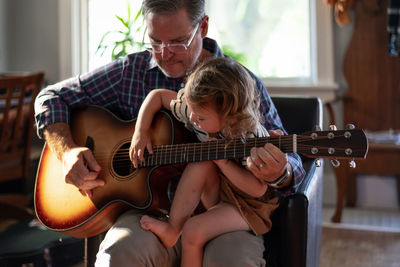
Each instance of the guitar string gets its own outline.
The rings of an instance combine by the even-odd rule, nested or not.
[[[160,162],[158,161],[151,164],[147,161],[143,163],[139,163],[140,167],[148,167],[160,165],[167,165],[180,164],[192,162],[193,161],[187,160],[189,161],[177,162]],[[125,167],[132,165],[131,161],[127,156],[126,159],[113,160],[113,166],[114,168]],[[353,158],[357,159],[359,157],[351,156],[345,156],[344,154],[341,156],[330,155],[326,154],[325,156],[321,156],[315,155],[312,157],[317,158],[335,158],[335,157],[340,159],[343,158],[349,158],[349,159]],[[307,149],[303,151],[299,151],[300,154],[307,154],[311,155],[310,150]],[[196,161],[208,161],[205,159],[201,160],[199,159]],[[209,159],[212,160],[214,159]]]
[[[124,165],[120,165],[121,162],[121,164],[125,164],[128,162],[130,165],[131,163],[129,157],[126,156],[125,159],[118,159],[113,161],[115,167],[122,166],[126,166]],[[147,162],[145,162],[148,166],[159,165],[179,163],[190,162],[190,160],[185,161],[181,162],[180,161],[176,162],[172,161],[173,162],[164,163],[166,162],[159,162],[160,160],[159,158],[154,164],[150,164]],[[299,149],[299,153],[302,154],[307,154],[311,155],[310,148],[311,147],[304,146],[304,147]],[[336,156],[334,155],[325,155],[325,157],[334,158]],[[344,149],[338,149],[336,153],[339,153],[344,151]],[[204,161],[207,159],[200,160],[200,158],[196,158],[198,159],[193,161]],[[352,156],[344,156],[344,153],[342,157],[348,158],[352,158]],[[313,155],[316,157],[324,157],[324,156]]]
[[[180,163],[194,161],[204,161],[209,159],[203,159],[199,157],[193,157],[193,155],[186,156],[192,160],[188,160],[176,161],[172,160],[172,161],[168,159],[167,163],[165,163],[165,158],[162,162],[163,157],[160,157],[155,159],[156,163],[154,164],[149,164],[152,165],[160,165],[167,164]],[[301,154],[305,154],[312,155],[311,150],[312,146],[301,146],[303,147],[299,147],[298,152]],[[127,155],[123,158],[115,159],[113,160],[115,166],[121,166],[117,164],[119,163],[126,164],[126,161],[130,163],[130,159]],[[345,149],[336,149],[336,153],[338,154],[345,151]],[[329,157],[332,158],[336,156],[334,155],[325,155],[325,157]],[[227,153],[227,157],[233,158],[231,154]],[[148,158],[144,163],[148,165],[149,165]],[[347,156],[343,155],[342,157],[351,158],[351,156]],[[190,150],[189,153],[187,150],[187,154],[190,154]],[[313,156],[318,157],[318,154]],[[363,150],[358,151],[362,153]],[[242,156],[238,156],[239,159]],[[327,147],[323,149],[328,149]],[[216,150],[211,152],[216,152]],[[165,157],[167,155],[164,155],[164,159]],[[211,161],[213,158],[210,159]],[[324,156],[319,156],[322,157]]]
[[[210,151],[210,153],[218,151],[221,153],[233,153],[239,149],[230,146],[226,147],[223,145],[218,144],[213,146],[203,146],[195,145],[197,146],[189,145],[190,146],[184,145],[162,145],[153,147],[153,151],[155,154],[160,153],[178,153],[176,152],[183,153],[197,152],[200,150]],[[115,155],[124,155],[129,152],[129,149],[119,149]],[[307,145],[297,144],[297,150],[301,149],[301,145],[307,148],[314,147],[313,145]],[[281,143],[281,147],[284,148],[288,145],[293,145],[290,143]],[[244,147],[244,149],[248,149],[252,147],[250,144],[248,147]],[[347,148],[335,148],[340,150],[341,149],[345,150]],[[150,155],[147,150],[146,151],[145,155]],[[182,151],[183,148],[187,151]],[[102,153],[96,153],[99,155]],[[323,148],[325,147],[317,146]]]
[[[165,152],[170,153],[174,153],[178,152],[182,153],[182,148],[186,149],[185,153],[193,153],[193,148],[195,152],[197,149],[205,149],[210,151],[210,153],[216,152],[213,149],[224,151],[223,153],[229,153],[236,150],[235,147],[235,143],[238,141],[229,142],[227,143],[225,139],[224,142],[204,142],[184,144],[174,144],[158,145],[153,147],[153,151],[156,151],[156,153],[163,153]],[[287,145],[293,145],[293,140],[291,136],[281,137],[280,146],[284,147]],[[302,141],[306,140],[310,141],[310,137],[304,136],[299,135],[297,139],[297,150],[301,149],[300,145]],[[247,147],[248,146],[257,146],[257,140],[252,139],[248,141],[248,145],[244,144],[241,141],[239,145]],[[124,149],[120,148],[121,149],[117,150],[116,157],[120,156],[125,157],[125,152],[130,150],[128,148]],[[267,143],[276,143],[278,140],[272,140],[268,139],[266,142],[261,141],[259,145]],[[325,135],[317,138],[313,140],[326,139]],[[101,157],[101,152],[97,151],[97,155]]]
[[[226,143],[225,139],[223,143],[218,142],[218,143],[213,141],[211,142],[200,142],[177,144],[167,144],[157,145],[153,146],[153,148],[157,148],[157,147],[161,148],[165,148],[169,150],[173,150],[174,147],[183,146],[191,147],[194,146],[205,146],[204,144],[214,144],[219,147],[226,146],[226,145],[230,147],[233,143],[227,142]],[[280,144],[283,145],[291,145],[293,144],[293,140],[291,137],[290,140],[284,139],[281,140]],[[299,142],[307,140],[310,141],[310,138],[301,138],[301,136],[300,135],[297,139],[298,146],[300,144]],[[263,145],[267,143],[279,143],[279,141],[277,140],[273,140],[276,142],[262,142],[258,145]],[[251,143],[256,142],[252,139],[251,138],[248,146],[252,146],[253,144]],[[120,149],[118,150],[123,151],[125,150],[129,151],[129,147],[124,149]],[[246,146],[247,145],[241,142],[240,145],[244,145]]]
[[[192,154],[198,151],[199,146],[204,146],[205,143],[190,143],[189,145],[185,144],[165,145],[155,146],[155,154],[160,154],[160,157],[165,156],[161,154],[182,153],[184,152],[187,154]],[[212,146],[208,145],[206,149],[210,153],[215,154],[219,151],[224,154],[236,153],[236,150],[232,145],[228,147],[230,149],[224,149],[225,145],[225,139],[223,143],[213,142]],[[117,158],[122,158],[122,161],[126,161],[127,156],[130,149],[119,149],[114,157],[115,161],[120,160]],[[297,148],[298,152],[310,152],[309,148],[314,146],[308,146],[302,145],[306,148],[303,151],[300,143],[299,142]],[[288,144],[292,145],[292,140],[287,141],[281,141],[282,148]],[[298,141],[305,140],[309,140],[309,137],[303,138],[299,135]],[[154,154],[150,154],[146,153],[146,156],[153,156]],[[186,151],[182,151],[182,147],[186,149]],[[95,153],[99,157],[101,153]],[[335,149],[338,151],[342,150],[339,148]],[[325,138],[327,137],[321,137],[317,139]],[[250,143],[249,146],[253,146]],[[344,151],[346,149],[341,149]]]
[[[225,142],[221,143],[213,142],[200,142],[198,143],[176,144],[171,144],[157,145],[153,146],[153,152],[154,150],[158,150],[161,152],[166,151],[170,151],[174,152],[177,150],[182,149],[182,147],[187,148],[185,149],[190,149],[194,147],[194,149],[202,149],[202,147],[207,146],[211,148],[226,150],[224,147],[230,148],[226,151],[228,151],[231,149],[235,149],[235,147],[232,147],[233,143]],[[293,140],[282,140],[280,143],[282,147],[293,144]],[[303,138],[299,137],[301,138],[297,138],[297,143],[298,149],[301,144],[302,141],[306,140],[310,141],[310,139],[308,138]],[[250,140],[249,145],[245,145],[246,147],[250,146],[254,146],[254,140]],[[118,151],[129,151],[129,147],[124,149],[120,148]],[[264,142],[259,144],[259,145],[263,145],[267,143],[275,143],[273,142]],[[241,146],[244,143],[240,143]],[[183,151],[178,151],[181,152]]]

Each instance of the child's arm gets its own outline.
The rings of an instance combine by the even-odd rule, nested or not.
[[[152,154],[152,146],[149,133],[151,124],[155,114],[162,108],[170,109],[170,102],[175,99],[176,99],[177,93],[173,91],[165,89],[154,89],[147,95],[145,99],[140,108],[138,116],[136,121],[134,134],[133,134],[130,148],[129,153],[130,157],[135,168],[137,168],[137,164],[138,160],[144,161],[144,155],[145,147]]]
[[[251,196],[256,197],[260,197],[264,195],[268,187],[267,183],[257,178],[248,170],[240,166],[235,161],[231,160],[217,160],[214,161],[219,168],[222,172],[237,188]]]

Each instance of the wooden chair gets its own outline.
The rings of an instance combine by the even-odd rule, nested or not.
[[[342,99],[344,107],[344,124],[352,123],[358,128],[373,131],[383,131],[391,129],[400,129],[400,57],[390,57],[388,53],[387,14],[388,1],[368,0],[370,1],[355,1],[354,9],[355,19],[354,31],[343,62],[343,72],[348,84],[348,90]],[[335,214],[332,218],[332,222],[340,222],[345,197],[349,206],[354,206],[357,198],[356,175],[361,174],[393,175],[397,178],[398,198],[400,204],[400,145],[370,142],[367,158],[361,161],[356,161],[356,169],[350,169],[346,166],[335,168],[337,183],[337,201]]]
[[[4,76],[0,77],[0,182],[2,186],[0,197],[0,209],[3,210],[8,205],[26,206],[30,202],[24,192],[24,188],[18,188],[17,194],[9,194],[14,192],[8,192],[4,185],[17,180],[21,181],[23,185],[18,184],[18,187],[24,186],[25,181],[29,177],[30,163],[30,155],[34,125],[34,100],[41,88],[44,77],[44,73],[41,72],[33,74],[17,75]]]

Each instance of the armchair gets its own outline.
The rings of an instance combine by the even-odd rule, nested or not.
[[[323,169],[315,167],[315,159],[302,157],[304,167],[307,173],[303,181],[297,189],[296,193],[283,198],[281,204],[272,217],[273,225],[272,230],[266,234],[264,239],[266,247],[264,254],[268,266],[287,267],[285,266],[316,267],[319,265],[322,223],[322,177]],[[289,134],[300,133],[312,130],[318,124],[322,129],[322,104],[320,98],[296,97],[272,97],[284,125]],[[105,233],[85,239],[85,254],[87,266],[93,266],[98,248],[101,241],[104,237]]]
[[[278,266],[315,267],[319,266],[322,223],[322,189],[323,167],[316,167],[316,159],[312,159],[302,156],[303,166],[306,172],[306,176],[297,189],[295,193],[283,198],[279,207],[274,213],[272,218],[273,226],[270,232],[264,236],[266,250],[264,256],[267,262],[267,266]],[[299,134],[307,131],[311,131],[317,125],[322,128],[322,113],[323,111],[321,99],[312,97],[272,97],[273,101],[282,120],[283,125],[289,134]]]

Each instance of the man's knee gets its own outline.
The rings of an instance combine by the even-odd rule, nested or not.
[[[114,226],[107,233],[105,238],[101,244],[99,252],[97,253],[96,266],[172,266],[172,263],[176,261],[177,257],[177,249],[175,248],[167,249],[161,244],[156,236],[152,232],[141,229],[139,222],[141,215],[127,213],[120,217]]]
[[[217,267],[238,266],[258,267],[265,266],[265,261],[263,257],[264,247],[262,236],[255,236],[251,233],[246,231],[237,231],[224,234],[217,237],[206,245],[204,252],[203,267]]]

